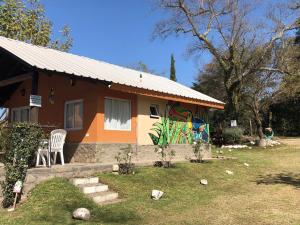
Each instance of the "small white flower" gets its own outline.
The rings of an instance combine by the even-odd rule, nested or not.
[[[193,144],[196,145],[198,143],[194,141]]]

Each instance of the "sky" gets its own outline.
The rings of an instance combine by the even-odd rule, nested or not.
[[[176,70],[178,82],[191,87],[200,66],[209,61],[210,55],[203,55],[202,59],[187,56],[186,50],[191,40],[189,36],[174,37],[170,37],[164,40],[160,39],[151,40],[155,24],[164,16],[164,12],[153,9],[153,5],[151,0],[60,0],[40,0],[45,7],[47,16],[53,23],[54,32],[57,33],[65,23],[71,28],[72,36],[74,40],[72,49],[69,51],[72,53],[123,66],[131,66],[141,61],[147,65],[149,69],[154,71],[158,74],[164,74],[164,76],[169,76],[170,64],[170,56],[173,52],[176,62]]]

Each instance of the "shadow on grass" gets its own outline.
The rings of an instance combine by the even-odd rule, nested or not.
[[[297,174],[289,172],[284,172],[286,173],[271,174],[265,175],[261,175],[256,181],[257,185],[262,184],[268,185],[277,184],[284,184],[293,186],[296,188],[300,188],[300,174]]]

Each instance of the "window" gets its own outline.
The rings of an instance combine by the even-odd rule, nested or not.
[[[109,98],[105,98],[105,115],[104,128],[107,130],[131,130],[131,105],[129,100],[117,99]]]
[[[12,110],[11,119],[12,122],[25,122],[30,120],[30,107],[21,107],[17,108],[13,108]]]
[[[151,106],[150,104],[150,117],[153,118],[159,118],[159,110],[158,105],[156,105],[152,104]]]
[[[74,130],[82,129],[83,125],[83,101],[81,100],[76,100],[74,101],[69,101],[65,103],[65,129]]]

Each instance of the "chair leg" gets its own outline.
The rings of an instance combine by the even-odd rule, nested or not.
[[[54,156],[53,164],[56,164],[57,160],[57,151],[56,153],[55,151]]]
[[[62,150],[60,153],[61,164],[64,165],[64,156]]]
[[[37,154],[36,165],[36,167],[39,166],[40,160],[40,154],[38,150]]]
[[[43,165],[44,166],[46,167],[47,163],[46,164],[46,160],[43,154],[41,157]]]
[[[48,150],[47,153],[48,166],[50,167],[51,165],[51,154]]]

